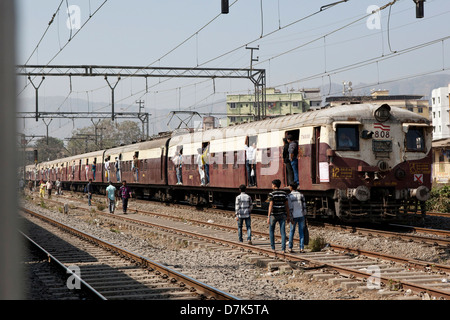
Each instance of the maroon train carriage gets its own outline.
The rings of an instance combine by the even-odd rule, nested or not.
[[[429,120],[406,110],[386,105],[362,104],[358,105],[346,105],[223,128],[191,133],[180,133],[152,140],[55,161],[67,165],[74,161],[78,164],[78,180],[72,182],[67,174],[62,176],[65,183],[82,185],[91,172],[83,176],[83,168],[95,159],[97,163],[95,185],[103,193],[108,181],[105,172],[114,184],[118,184],[116,164],[120,164],[120,179],[126,179],[138,196],[166,201],[188,201],[191,205],[208,204],[220,204],[232,206],[240,184],[248,184],[248,174],[245,163],[247,146],[256,144],[256,186],[246,189],[252,196],[257,206],[265,208],[268,194],[271,190],[271,180],[281,179],[283,188],[287,187],[286,169],[282,159],[283,139],[290,134],[298,143],[298,160],[300,187],[308,201],[308,215],[316,217],[336,217],[344,221],[398,221],[410,216],[406,212],[425,213],[424,202],[428,199],[431,187],[431,128]],[[209,163],[209,180],[207,185],[202,185],[198,164],[202,157]],[[178,183],[175,163],[178,157],[182,164],[181,174],[182,184]],[[37,166],[49,166],[48,162]],[[109,171],[104,168],[109,165]]]

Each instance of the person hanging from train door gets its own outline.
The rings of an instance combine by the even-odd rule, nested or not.
[[[283,138],[284,147],[283,148],[283,161],[286,167],[287,185],[289,185],[294,182],[294,174],[291,163],[289,155],[289,144],[287,139],[285,138]]]
[[[133,178],[135,182],[139,182],[139,163],[138,156],[135,152],[135,155],[133,155],[132,168],[133,174]]]
[[[203,166],[204,164],[205,178],[205,185],[208,186],[210,181],[209,170],[209,165],[210,155],[209,150],[210,144],[211,143],[207,142],[203,149],[202,160]]]
[[[172,161],[174,165],[176,170],[177,184],[178,185],[182,185],[182,160],[183,148],[181,147],[178,151],[176,155],[172,158]]]
[[[95,179],[96,175],[96,159],[98,158],[94,158],[92,166],[93,178],[94,181],[96,178]]]
[[[244,146],[246,156],[246,160],[245,160],[248,183],[249,188],[250,187],[254,186],[254,178],[256,175],[255,169],[256,165],[252,167],[252,162],[256,163],[256,143],[252,143],[250,146],[249,138],[248,136],[246,142]],[[252,168],[254,174],[252,178]]]
[[[75,179],[76,164],[75,160],[73,160],[72,169],[72,181],[76,180]]]
[[[200,179],[201,184],[199,185],[204,186],[205,186],[205,174],[203,162],[202,155],[202,150],[203,149],[199,148],[196,150],[198,151],[197,158],[197,162]]]
[[[249,154],[250,176],[250,187],[256,187],[257,184],[256,179],[256,142],[253,142],[250,148],[248,148],[252,151]]]
[[[297,141],[294,140],[292,135],[288,135],[287,138],[289,145],[288,151],[289,153],[289,157],[293,171],[294,175],[294,180],[293,182],[297,184],[299,187],[298,168],[298,145]]]
[[[90,179],[89,178],[89,159],[86,159],[85,172],[86,176],[86,180]]]
[[[115,162],[116,176],[117,182],[120,182],[121,178],[121,174],[120,169],[121,171],[121,166],[119,157],[115,157]]]
[[[110,157],[107,157],[105,160],[105,165],[104,163],[105,171],[105,178],[106,176],[108,183],[110,180]]]

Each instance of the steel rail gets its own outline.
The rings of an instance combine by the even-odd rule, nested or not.
[[[313,267],[327,267],[337,271],[342,274],[347,275],[351,275],[359,279],[364,279],[373,278],[375,275],[361,271],[325,262],[320,261],[303,256],[296,256],[291,254],[274,252],[272,249],[266,249],[257,247],[243,243],[238,243],[234,241],[223,239],[218,239],[214,237],[183,230],[173,227],[163,226],[149,222],[139,221],[131,218],[114,215],[110,215],[121,220],[148,226],[152,226],[158,228],[190,236],[195,238],[204,239],[210,242],[215,243],[219,242],[231,246],[238,246],[246,249],[250,251],[257,251],[265,254],[271,256],[281,257],[292,261],[307,262]],[[402,285],[403,288],[407,288],[417,292],[425,292],[437,298],[450,299],[450,291],[440,290],[418,285],[394,278],[390,278],[381,276],[377,278],[386,285],[395,282]],[[370,255],[382,258],[388,258],[397,259],[398,261],[405,262],[402,259],[397,257],[365,251],[357,249],[353,249],[355,253],[359,253],[363,255]],[[351,250],[350,248],[331,246],[337,249],[344,250]],[[429,263],[417,261],[418,265],[422,266],[429,265]],[[106,216],[111,214],[101,213]],[[408,262],[411,262],[415,260],[409,259]],[[448,270],[449,266],[445,266]]]
[[[67,267],[60,261],[54,256],[29,237],[23,232],[19,230],[19,233],[30,243],[36,248],[38,249],[46,255],[48,259],[48,261],[52,263],[67,274],[69,273],[77,279],[88,294],[96,299],[103,300],[108,300],[104,296],[95,289],[81,278],[69,268]]]
[[[199,293],[214,299],[221,300],[238,300],[240,299],[211,286],[208,285],[183,274],[137,254],[130,252],[125,249],[93,236],[76,229],[63,224],[57,221],[25,208],[19,208],[23,211],[38,218],[81,238],[94,243],[107,250],[111,250],[118,253],[120,256],[140,265],[141,267],[150,269],[151,270],[155,270],[186,286],[193,288]]]
[[[214,237],[183,230],[176,228],[138,220],[122,216],[113,215],[98,211],[98,213],[106,217],[110,216],[123,221],[161,229],[165,230],[169,230],[174,233],[183,234],[194,238],[203,239],[209,242],[215,243],[219,242],[231,246],[238,246],[250,251],[256,251],[269,256],[273,256],[298,262],[307,262],[313,267],[327,267],[337,271],[344,275],[353,276],[359,279],[367,279],[375,276],[374,275],[361,271],[317,260],[303,256],[298,256],[286,253],[275,252],[271,249],[260,248],[255,246],[224,239],[218,239]],[[330,245],[330,247],[340,250],[356,253],[373,257],[386,259],[403,263],[409,263],[417,266],[434,268],[432,267],[438,267],[445,271],[450,270],[450,266],[431,264],[428,262],[392,256],[358,249],[354,249],[336,245]],[[377,278],[386,285],[395,282],[403,286],[416,292],[425,292],[435,297],[439,298],[450,299],[450,291],[440,290],[418,285],[394,278],[382,277]],[[227,229],[236,229],[231,227],[213,224],[205,222],[200,223],[214,226]],[[149,212],[149,214],[162,216],[162,214]],[[193,222],[199,223],[199,221],[184,219]],[[145,212],[141,210],[135,212]]]

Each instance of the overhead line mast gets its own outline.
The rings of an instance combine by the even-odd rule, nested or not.
[[[18,65],[16,68],[16,75],[21,76],[27,76],[30,80],[31,76],[54,77],[59,77],[63,76],[72,77],[95,77],[102,76],[107,81],[112,93],[112,108],[111,117],[113,121],[116,115],[114,108],[114,90],[120,79],[130,77],[139,77],[147,79],[149,77],[186,78],[210,78],[212,79],[219,78],[247,79],[251,80],[255,87],[255,92],[263,93],[257,97],[258,101],[254,101],[258,107],[258,113],[257,120],[261,119],[261,114],[265,115],[265,90],[266,84],[265,69],[225,68],[193,68],[171,67],[161,67],[119,66],[79,65]],[[37,101],[35,114],[36,122],[43,113],[38,110]],[[118,77],[117,82],[113,85],[109,84],[108,77]],[[38,100],[38,86],[36,92],[36,101]]]

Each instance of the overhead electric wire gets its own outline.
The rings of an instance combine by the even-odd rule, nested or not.
[[[198,67],[209,63],[225,56],[249,45],[262,39],[294,25],[312,17],[325,11],[339,4],[347,2],[351,0],[341,0],[321,7],[316,11],[308,15],[294,21],[286,25],[272,31],[240,46],[228,51],[227,52],[207,61],[202,63],[196,67],[191,68],[193,69]],[[206,24],[183,41],[172,49],[156,60],[146,66],[149,67],[162,59],[174,51],[185,43],[193,37],[220,16],[222,14],[219,14],[212,19]],[[119,102],[132,97],[142,92],[147,89],[144,89],[122,99],[116,102]],[[173,79],[170,77],[151,87],[153,87],[162,83]],[[237,0],[231,4],[230,7],[235,4],[239,0]],[[95,89],[98,90],[104,88],[106,86]],[[130,77],[128,76],[124,76],[123,79]],[[137,72],[141,69],[139,69],[134,72]],[[142,98],[144,94],[139,97]],[[104,106],[106,107],[110,106],[110,103],[108,106]],[[396,2],[397,0],[392,1]]]
[[[56,10],[53,14],[50,21],[49,21],[47,26],[45,30],[37,44],[33,50],[29,57],[24,64],[26,65],[37,50],[41,43],[48,31],[50,27],[53,23],[55,17],[58,13],[64,0],[61,0],[61,1]]]
[[[46,67],[58,56],[75,37],[84,27],[92,18],[105,4],[108,0],[103,0],[105,1],[101,4],[99,6],[88,18],[73,35],[71,33],[71,36],[63,46],[64,47],[60,47],[59,51],[55,54],[45,66]],[[18,94],[19,95],[28,87],[29,83],[28,82],[25,86]],[[61,1],[60,6],[58,7],[58,11],[59,9],[63,1]]]

